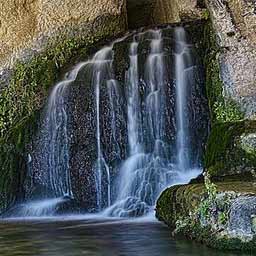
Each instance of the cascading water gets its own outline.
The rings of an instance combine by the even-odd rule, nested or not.
[[[192,44],[187,42],[185,29],[167,27],[160,29],[151,29],[143,32],[133,33],[115,41],[109,46],[103,48],[95,54],[93,58],[76,66],[72,72],[68,73],[66,80],[55,86],[48,101],[39,135],[35,138],[37,142],[29,157],[29,171],[26,196],[27,203],[22,205],[23,215],[37,216],[54,214],[59,205],[73,197],[79,209],[91,212],[103,212],[106,216],[129,217],[142,216],[152,211],[158,196],[168,186],[179,183],[185,183],[200,173],[200,161],[207,132],[208,123],[207,104],[203,91],[204,81],[194,58]]]
[[[201,171],[190,168],[188,158],[192,156],[185,155],[185,150],[189,150],[189,146],[185,142],[188,135],[185,125],[186,83],[184,76],[185,69],[184,62],[184,55],[183,51],[187,50],[185,38],[185,31],[178,27],[175,33],[176,45],[182,44],[182,53],[180,53],[180,46],[176,48],[175,61],[176,89],[177,129],[177,163],[176,165],[171,161],[169,153],[170,146],[166,140],[166,123],[165,119],[166,111],[166,87],[167,73],[163,45],[162,30],[152,30],[135,36],[129,50],[130,67],[126,74],[127,98],[127,118],[129,150],[129,157],[123,162],[119,171],[117,195],[115,203],[104,212],[107,215],[123,217],[128,216],[137,216],[145,214],[153,207],[160,192],[169,185],[182,182],[186,182],[192,177]],[[150,42],[150,52],[145,64],[145,94],[143,98],[141,97],[139,81],[138,56],[138,49],[141,38],[146,37]],[[182,174],[185,171],[190,171],[190,173]],[[189,56],[189,50],[185,53]]]
[[[25,204],[21,204],[16,212],[16,216],[29,217],[44,217],[53,216],[56,212],[61,204],[65,202],[70,199],[63,197],[58,197],[60,198],[46,199],[37,201],[33,201]]]
[[[188,141],[189,136],[188,131],[188,126],[186,118],[187,112],[187,94],[186,71],[192,67],[186,68],[185,61],[190,61],[190,56],[189,47],[186,41],[186,36],[184,28],[180,27],[175,30],[176,49],[175,60],[175,67],[176,89],[176,105],[177,127],[177,165],[181,172],[185,172],[190,167],[189,160],[190,157],[189,152],[189,145]]]
[[[42,170],[42,177],[40,177],[46,189],[42,192],[40,200],[33,201],[33,200],[19,206],[19,210],[14,214],[21,216],[40,216],[53,215],[56,211],[58,205],[73,198],[69,161],[70,161],[68,124],[67,101],[70,83],[74,82],[80,70],[85,65],[82,63],[73,68],[72,72],[68,73],[65,80],[55,85],[51,93],[44,111],[42,123],[39,134],[37,139],[38,145],[33,153],[33,159],[29,154],[29,164],[33,163],[34,157],[38,161],[34,161],[38,170]],[[33,199],[33,193],[31,196]]]
[[[44,151],[47,156],[42,156],[49,161],[46,162],[48,175],[51,187],[55,194],[55,196],[70,195],[71,197],[72,193],[69,170],[69,147],[68,149],[69,141],[68,143],[67,125],[68,119],[65,104],[65,98],[68,88],[68,83],[58,83],[53,90],[50,96],[46,111],[46,134],[49,135],[45,138]]]

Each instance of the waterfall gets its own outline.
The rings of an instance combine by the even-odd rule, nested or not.
[[[36,143],[37,145],[33,154],[33,158],[29,153],[29,165],[34,164],[34,168],[41,171],[40,177],[45,188],[40,197],[42,199],[34,201],[29,198],[27,203],[19,205],[16,215],[27,216],[37,216],[52,215],[59,204],[73,198],[73,194],[71,182],[70,165],[69,166],[70,156],[69,142],[68,119],[67,106],[69,90],[70,85],[74,82],[79,72],[86,63],[80,63],[70,72],[66,74],[66,80],[56,84],[52,90],[43,112],[43,116],[39,133],[36,139]],[[31,194],[30,197],[38,198],[39,196]]]
[[[187,40],[187,34],[183,28],[166,27],[131,33],[98,51],[92,58],[79,64],[66,76],[65,80],[54,86],[45,108],[42,123],[33,152],[29,156],[29,176],[33,182],[26,197],[33,200],[32,193],[36,194],[36,201],[27,200],[26,207],[22,203],[23,214],[50,215],[63,200],[74,198],[80,209],[90,212],[103,212],[106,216],[125,217],[142,216],[152,211],[159,195],[168,186],[187,182],[201,172],[200,161],[207,132],[207,114],[203,114],[207,106],[203,93],[204,80],[198,72],[199,69],[193,55],[192,46]]]
[[[47,156],[45,157],[48,161],[47,165],[50,184],[53,191],[54,191],[56,196],[68,195],[72,196],[72,191],[71,186],[69,170],[69,152],[68,143],[67,124],[68,120],[65,103],[65,98],[68,88],[68,83],[60,83],[55,86],[52,92],[49,99],[46,111],[46,130],[47,128],[46,134],[50,137],[46,137],[45,144],[45,153]]]
[[[186,136],[189,136],[185,124],[185,111],[187,102],[186,89],[184,52],[189,55],[186,44],[185,37],[185,31],[178,28],[175,32],[176,46],[175,62],[176,92],[177,136],[177,165],[171,161],[169,148],[170,146],[166,140],[166,91],[168,72],[165,61],[166,57],[163,48],[163,39],[161,30],[151,30],[140,34],[133,37],[133,41],[130,45],[129,55],[130,63],[130,67],[126,75],[125,84],[128,96],[127,103],[127,128],[129,148],[129,154],[126,160],[122,163],[119,171],[117,195],[115,202],[112,206],[105,210],[106,215],[123,217],[128,216],[137,216],[145,214],[153,207],[159,194],[165,188],[169,185],[189,180],[192,176],[197,174],[198,170],[186,175],[181,173],[187,169],[190,169],[187,152],[189,145],[186,144]],[[138,62],[138,48],[141,40],[146,37],[150,42],[150,53],[146,59],[144,74],[146,86],[146,92],[143,99],[140,94],[140,88]],[[182,47],[178,46],[182,43]]]
[[[84,67],[85,63],[80,63],[70,72],[66,74],[66,79],[63,81],[55,85],[50,95],[44,111],[42,125],[40,129],[38,146],[36,151],[33,156],[38,159],[38,163],[37,163],[43,174],[47,174],[44,182],[47,187],[50,185],[50,190],[54,193],[55,197],[59,197],[66,196],[73,197],[71,182],[70,168],[69,164],[70,158],[69,145],[68,118],[67,108],[68,102],[69,87],[75,80],[80,70]]]
[[[48,199],[30,202],[25,204],[21,204],[16,212],[16,216],[29,217],[43,217],[54,216],[60,205],[68,200],[69,200],[69,198],[61,197],[58,198]]]
[[[135,41],[131,43],[129,55],[130,63],[130,68],[127,73],[126,78],[126,84],[128,84],[128,101],[127,105],[128,121],[128,136],[129,150],[129,154],[132,155],[142,152],[142,146],[140,142],[141,140],[141,131],[140,122],[141,118],[140,113],[141,115],[141,109],[139,99],[139,87],[138,82],[139,84],[138,71],[138,57],[137,53],[138,47],[138,42]]]

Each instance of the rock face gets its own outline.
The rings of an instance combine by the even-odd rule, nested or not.
[[[255,216],[256,212],[256,197],[248,196],[247,197],[243,196],[245,197],[240,197],[233,202],[230,209],[229,227],[228,227],[231,232],[236,232],[242,234],[251,235],[255,234],[253,228],[253,217]]]
[[[204,243],[210,246],[221,249],[232,249],[252,251],[256,251],[255,214],[255,200],[256,196],[255,185],[256,152],[255,143],[255,137],[256,125],[255,121],[256,99],[255,83],[256,79],[255,24],[256,20],[255,7],[255,1],[239,0],[206,0],[205,2],[210,15],[211,24],[205,30],[206,53],[205,62],[207,84],[206,88],[211,114],[211,120],[212,126],[207,145],[204,162],[205,171],[212,181],[203,181],[202,176],[188,185],[180,186],[175,186],[164,191],[158,200],[156,212],[157,217],[169,225],[176,234],[181,234]]]
[[[231,0],[227,1],[219,0],[207,0],[207,6],[210,12],[214,28],[218,38],[217,43],[221,51],[218,57],[221,69],[221,77],[224,86],[223,91],[224,94],[227,99],[231,98],[237,102],[244,113],[246,118],[255,119],[256,103],[256,51],[255,47],[256,37],[256,16],[255,12],[256,8],[255,1],[241,0]]]
[[[187,21],[199,19],[203,18],[203,11],[206,9],[202,1],[196,0],[171,0],[173,1],[165,0],[139,0],[141,1],[133,0],[127,0],[127,4],[128,22],[130,28],[137,28],[143,26],[158,24],[171,23],[175,23],[183,21]]]
[[[9,67],[13,65],[17,57],[27,57],[35,51],[41,50],[45,43],[49,40],[63,39],[67,36],[71,36],[75,28],[80,27],[80,32],[83,32],[82,27],[94,22],[94,33],[97,33],[101,26],[108,26],[99,22],[99,18],[105,16],[112,16],[120,20],[120,31],[125,28],[126,19],[125,10],[125,1],[121,0],[88,0],[84,1],[78,0],[56,0],[52,1],[42,0],[23,0],[19,1],[11,0],[1,2],[0,19],[0,67]]]

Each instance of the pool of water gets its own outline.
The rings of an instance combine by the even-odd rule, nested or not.
[[[154,220],[143,219],[135,221],[111,219],[83,218],[60,218],[56,219],[36,219],[24,220],[18,219],[0,221],[0,256],[30,255],[41,256],[78,256],[82,255],[103,256],[185,256],[244,256],[247,254],[235,253],[224,253],[212,250],[196,243],[180,240],[175,240],[170,236],[170,232],[167,227]]]

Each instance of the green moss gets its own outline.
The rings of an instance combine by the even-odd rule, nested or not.
[[[206,20],[208,20],[210,18],[210,14],[208,10],[209,9],[204,9],[202,12],[202,18]]]
[[[220,100],[214,103],[213,108],[213,110],[215,114],[217,122],[232,122],[242,120],[244,119],[244,115],[241,111],[239,106],[238,105],[234,100],[230,99],[227,99],[222,101]]]
[[[256,127],[256,121],[247,121],[242,121],[221,123],[217,123],[213,126],[208,140],[207,147],[205,155],[205,166],[210,174],[214,176],[218,176],[232,174],[232,172],[236,172],[245,170],[256,166],[256,158],[254,153],[247,152],[243,149],[238,141],[243,134],[249,134],[255,131]]]
[[[26,150],[26,146],[29,142],[33,133],[36,129],[36,121],[38,118],[38,113],[34,112],[30,117],[25,117],[18,123],[12,129],[6,136],[0,140],[0,157],[1,169],[0,188],[1,192],[0,197],[0,209],[5,209],[12,203],[22,197],[22,187],[21,185],[24,179],[24,169],[26,168],[27,160],[25,152]]]

